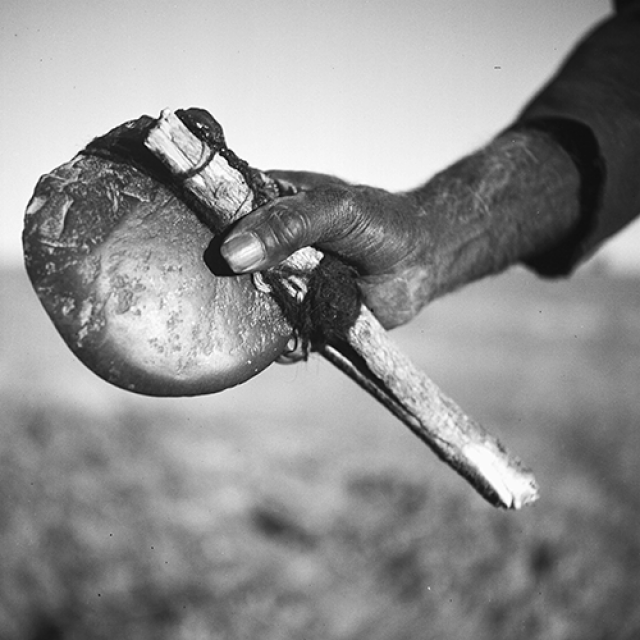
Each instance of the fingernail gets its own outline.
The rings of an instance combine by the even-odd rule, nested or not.
[[[262,243],[257,236],[252,233],[240,233],[239,235],[228,238],[222,245],[220,250],[223,256],[233,271],[241,273],[258,268],[261,264],[265,257],[265,251]]]

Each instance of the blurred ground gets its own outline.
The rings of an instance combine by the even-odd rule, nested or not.
[[[488,506],[399,423],[348,380],[318,359],[291,367],[274,366],[250,382],[215,396],[175,400],[142,398],[111,387],[86,370],[63,345],[20,271],[0,272],[0,636],[2,640],[190,638],[331,640],[436,639],[631,639],[640,637],[640,394],[640,282],[584,273],[565,283],[544,283],[519,270],[434,303],[414,324],[393,333],[401,346],[452,396],[532,465],[543,489],[540,503],[519,513],[505,513]]]

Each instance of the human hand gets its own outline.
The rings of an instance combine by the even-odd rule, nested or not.
[[[235,224],[221,245],[221,254],[235,273],[244,273],[262,270],[276,265],[300,248],[313,245],[325,252],[336,255],[357,269],[364,302],[387,329],[408,322],[431,297],[433,281],[429,248],[433,245],[427,213],[419,207],[417,199],[410,194],[395,194],[371,187],[351,185],[335,177],[315,173],[274,171],[269,173],[270,177],[293,185],[297,194],[280,198],[257,209]]]

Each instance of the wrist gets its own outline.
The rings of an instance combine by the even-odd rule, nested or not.
[[[505,132],[478,152],[467,157],[437,175],[414,194],[429,219],[427,244],[432,247],[433,297],[437,297],[466,283],[502,271],[511,265],[541,253],[556,244],[573,229],[579,218],[580,178],[575,163],[563,147],[544,131],[524,129]]]

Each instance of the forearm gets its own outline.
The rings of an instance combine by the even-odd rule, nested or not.
[[[528,264],[541,275],[552,276],[567,275],[590,253],[640,215],[640,63],[640,0],[618,1],[619,15],[612,16],[595,29],[577,46],[557,73],[523,111],[518,120],[518,126],[545,120],[563,120],[579,124],[588,132],[591,142],[583,134],[582,167],[584,189],[583,199],[586,211],[584,227],[566,244]],[[591,193],[586,192],[592,186]]]
[[[233,227],[221,247],[222,256],[237,274],[273,267],[300,247],[312,245],[340,257],[357,270],[364,301],[387,329],[410,321],[427,302],[463,284],[500,271],[514,263],[528,259],[561,242],[580,220],[581,178],[571,155],[554,136],[528,128],[503,133],[486,147],[448,168],[418,189],[400,194],[323,179],[317,187],[299,174],[279,174],[300,187],[297,194],[280,198],[247,216]]]
[[[545,251],[571,232],[580,217],[580,177],[574,162],[566,151],[546,133],[525,130],[506,132],[482,149],[451,166],[411,194],[425,214],[428,240],[425,244],[425,260],[430,261],[430,286],[422,288],[428,298],[433,299],[464,284],[501,271],[513,264]]]

